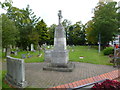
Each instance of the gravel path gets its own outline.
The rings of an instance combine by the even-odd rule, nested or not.
[[[111,67],[113,66],[102,65],[98,65],[87,63],[74,62],[75,64],[75,70],[74,68],[73,72],[65,72],[49,71],[43,71],[43,66],[44,66],[48,63],[26,63],[25,66],[26,80],[28,81],[28,85],[31,87],[36,88],[48,88],[56,86],[63,84],[70,83],[70,82],[79,81],[79,80],[91,77],[105,73],[118,69],[116,68]]]

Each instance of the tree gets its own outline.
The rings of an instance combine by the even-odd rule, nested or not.
[[[71,21],[67,20],[68,19],[64,19],[62,23],[63,27],[65,28],[66,36],[67,42],[68,40],[68,38],[69,28],[71,24]]]
[[[19,35],[20,39],[18,40],[17,41],[17,46],[21,47],[22,49],[26,49],[27,46],[31,47],[30,46],[31,42],[36,43],[36,42],[37,41],[33,42],[34,40],[31,41],[31,38],[29,38],[33,36],[34,31],[33,33],[34,30],[33,30],[35,26],[40,18],[41,17],[37,18],[36,19],[36,14],[35,16],[33,11],[32,13],[32,8],[31,10],[28,4],[27,7],[24,9],[25,8],[21,9],[20,9],[16,7],[10,7],[8,10],[7,14],[10,19],[15,22],[15,24],[20,33]],[[32,36],[30,36],[31,34]]]
[[[0,49],[2,46],[2,15],[0,15]]]
[[[67,42],[69,45],[73,45],[73,42],[74,40],[72,36],[74,31],[73,30],[73,25],[70,25],[67,36]]]
[[[53,45],[54,43],[54,36],[55,28],[58,26],[56,24],[52,24],[49,28],[48,31],[49,37],[49,41],[48,39],[47,44]]]
[[[120,12],[117,13],[118,25],[118,32],[116,33],[120,34]],[[120,10],[120,7],[119,8]]]
[[[86,40],[85,42],[85,31],[84,27],[81,22],[76,22],[76,24],[72,25],[69,27],[68,38],[68,44],[72,45],[75,44],[73,45],[78,45],[85,44]]]
[[[35,27],[35,30],[38,32],[39,36],[39,42],[38,40],[39,45],[41,45],[47,42],[48,39],[49,41],[49,38],[48,29],[46,24],[42,18],[41,22],[40,20]]]
[[[110,2],[106,3],[104,2],[100,2],[96,8],[95,6],[94,12],[93,23],[94,23],[93,25],[94,31],[92,32],[94,36],[95,40],[99,41],[97,40],[99,40],[99,36],[100,34],[101,43],[103,46],[104,47],[110,42],[108,41],[112,41],[113,40],[113,36],[117,29],[118,28],[116,16],[117,16],[116,10],[117,12],[116,5],[118,3],[114,2]]]
[[[19,32],[16,28],[16,27],[13,21],[12,21],[4,14],[2,14],[2,47],[5,48],[6,48],[6,51],[8,47],[9,49],[9,45],[15,45],[16,43],[16,39],[19,37],[17,37]]]
[[[85,29],[86,33],[85,31],[86,35],[86,37],[88,44],[93,44],[97,43],[97,41],[95,37],[93,32],[94,32],[93,24],[94,24],[92,20],[91,20],[87,22],[86,25]]]
[[[5,0],[2,4],[0,1],[0,5],[2,9],[6,10],[11,7],[12,7],[12,2],[13,4],[12,0]]]

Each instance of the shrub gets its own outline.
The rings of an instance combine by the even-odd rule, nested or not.
[[[114,48],[112,47],[106,47],[103,51],[104,55],[109,55],[114,53]]]
[[[120,82],[119,82],[115,80],[107,80],[101,83],[96,83],[92,88],[92,90],[119,90],[120,88]]]

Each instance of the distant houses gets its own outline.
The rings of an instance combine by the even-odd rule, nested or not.
[[[118,35],[116,35],[115,39],[112,41],[110,41],[109,45],[114,46],[114,44],[118,44],[120,47],[120,34]]]

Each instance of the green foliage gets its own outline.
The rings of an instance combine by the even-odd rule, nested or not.
[[[37,45],[39,40],[39,35],[37,31],[33,30],[32,31],[28,36],[28,37],[30,41],[30,43],[35,44],[33,45]]]
[[[17,38],[17,36],[19,32],[16,28],[16,27],[13,21],[12,21],[4,14],[2,14],[2,45],[4,48],[8,48],[9,45],[15,45],[15,41]]]
[[[36,32],[38,32],[39,36],[39,42],[38,40],[39,45],[41,45],[47,42],[48,39],[49,41],[49,38],[48,29],[46,24],[42,18],[41,22],[40,20],[35,27]]]
[[[86,25],[85,30],[87,42],[90,44],[94,44],[98,42],[97,41],[94,35],[93,34],[94,30],[93,25],[93,21],[91,20],[87,22]]]
[[[52,24],[49,28],[48,31],[49,37],[49,41],[48,39],[47,44],[52,45],[54,44],[54,36],[55,28],[58,26],[56,24]]]
[[[34,28],[36,24],[40,18],[36,18],[36,14],[35,16],[33,11],[32,13],[32,8],[31,10],[28,4],[27,7],[24,9],[25,8],[21,9],[20,9],[16,7],[12,7],[7,10],[7,14],[9,18],[13,21],[14,21],[16,26],[19,31],[20,32],[18,37],[20,37],[15,41],[17,42],[17,46],[21,47],[22,49],[26,49],[27,46],[31,47],[30,46],[31,42],[32,43],[37,45],[38,41],[37,42],[38,38],[38,32],[37,34],[34,30]]]
[[[103,51],[104,55],[107,55],[114,54],[114,48],[112,47],[106,47]]]
[[[62,23],[62,24],[65,29],[66,33],[66,38],[69,32],[69,28],[71,25],[71,21],[67,20],[68,19],[64,19]]]
[[[2,46],[2,15],[0,15],[0,50]]]
[[[118,27],[117,22],[118,24],[117,18],[116,20],[117,16],[116,10],[117,12],[116,4],[118,3],[114,2],[110,2],[106,3],[100,2],[102,3],[99,3],[97,7],[95,7],[94,11],[94,15],[93,20],[94,24],[93,26],[94,30],[92,31],[94,38],[94,39],[98,41],[99,36],[98,38],[99,33],[101,36],[101,42],[103,46],[107,45],[109,42],[110,41],[114,40],[113,39],[113,36],[116,31],[117,31]]]
[[[12,2],[13,4],[12,0],[6,0],[2,3],[1,1],[0,3],[0,7],[6,10],[12,7]]]
[[[118,22],[118,27],[119,27],[116,34],[120,34],[120,11],[117,16]],[[120,9],[120,8],[119,7],[119,9]]]
[[[4,78],[5,78],[6,71],[1,71],[2,73],[2,89],[8,88],[12,88],[10,87],[9,86],[9,85],[4,82]]]
[[[72,44],[77,45],[85,44],[86,40],[85,39],[85,33],[84,24],[83,26],[81,22],[76,22],[76,24],[70,26],[69,29],[67,36],[67,41],[69,45],[74,45]]]

